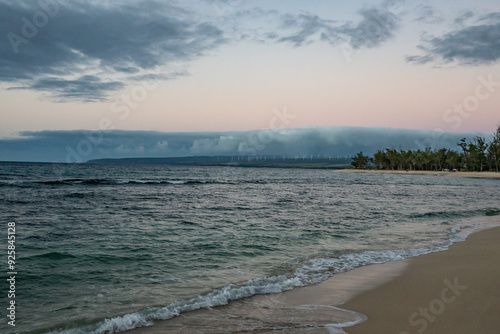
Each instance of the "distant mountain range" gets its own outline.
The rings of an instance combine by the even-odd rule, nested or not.
[[[88,164],[132,165],[137,165],[141,164],[150,165],[164,165],[187,166],[217,166],[240,167],[293,168],[330,169],[339,169],[350,168],[351,157],[343,157],[339,158],[331,157],[312,156],[296,158],[291,158],[276,156],[204,156],[153,158],[155,157],[145,158],[115,158],[95,159],[87,161]]]

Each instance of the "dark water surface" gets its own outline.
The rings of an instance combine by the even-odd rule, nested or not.
[[[3,224],[0,237],[7,246],[7,221],[16,222],[16,328],[8,326],[5,315],[0,321],[0,333],[111,333],[147,325],[156,319],[168,319],[180,313],[203,307],[221,305],[233,300],[261,293],[276,292],[319,282],[334,274],[372,263],[385,262],[444,248],[478,226],[473,222],[476,217],[500,214],[500,180],[416,175],[348,173],[325,170],[228,168],[216,167],[125,166],[0,163],[0,208]],[[7,306],[7,283],[3,283],[1,305]],[[3,282],[8,270],[4,260]]]

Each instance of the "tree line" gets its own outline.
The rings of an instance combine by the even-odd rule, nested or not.
[[[378,150],[372,157],[364,155],[362,152],[357,153],[352,160],[351,166],[358,169],[374,168],[388,170],[414,170],[435,171],[446,170],[487,171],[494,171],[499,172],[500,166],[500,127],[499,125],[490,143],[485,138],[478,136],[474,137],[472,141],[468,141],[465,137],[456,144],[461,148],[457,151],[443,148],[437,149],[426,148],[425,150],[406,150],[386,149]]]

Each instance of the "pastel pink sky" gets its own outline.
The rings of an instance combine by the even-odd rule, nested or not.
[[[209,50],[189,61],[175,63],[176,67],[188,73],[175,79],[159,82],[156,88],[147,91],[147,95],[134,100],[127,118],[115,110],[125,105],[124,96],[144,91],[141,87],[152,82],[128,83],[124,88],[110,92],[105,101],[85,102],[77,100],[56,101],[45,91],[26,89],[7,90],[13,83],[4,83],[0,92],[0,136],[9,137],[26,130],[51,130],[98,129],[102,118],[111,119],[114,128],[131,130],[184,131],[224,131],[272,128],[273,110],[285,110],[293,116],[285,126],[292,128],[306,126],[342,126],[387,127],[415,129],[439,129],[456,132],[471,131],[492,132],[500,120],[500,83],[493,92],[484,87],[479,89],[487,98],[474,98],[479,85],[484,86],[478,78],[500,82],[500,66],[498,61],[464,64],[459,61],[416,64],[408,62],[405,57],[422,53],[418,46],[423,44],[421,34],[441,36],[461,28],[453,24],[455,18],[468,10],[475,10],[477,17],[500,10],[500,3],[492,1],[476,1],[473,8],[467,1],[433,3],[435,2],[405,2],[397,8],[400,16],[399,27],[390,38],[375,47],[354,49],[349,48],[346,56],[343,45],[337,46],[315,40],[300,46],[271,42],[259,42],[254,39],[233,41]],[[358,11],[366,5],[360,1],[349,5],[323,1],[291,2],[285,9],[278,1],[261,3],[261,8],[297,13],[305,11],[333,20],[356,22],[360,20]],[[416,19],[422,7],[434,8],[435,21],[425,22]],[[260,5],[236,2],[234,6],[226,8],[222,15],[230,15],[241,9]],[[477,106],[463,113],[446,111],[464,103],[473,103],[477,99]],[[244,22],[247,26],[265,25],[265,20],[251,17]],[[196,2],[190,1],[190,6],[196,8]]]

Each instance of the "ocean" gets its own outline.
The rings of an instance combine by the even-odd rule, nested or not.
[[[7,261],[2,261],[2,282],[0,333],[115,333],[150,325],[156,321],[201,308],[222,305],[253,295],[278,292],[318,283],[336,274],[374,263],[381,263],[446,249],[451,244],[462,240],[480,225],[478,218],[500,214],[500,179],[480,179],[423,175],[356,173],[328,170],[209,167],[186,167],[154,165],[120,165],[0,163],[0,208],[2,224],[0,239],[7,260],[7,227],[9,222],[15,222],[16,280],[15,285],[16,327],[9,326],[6,315],[8,303]]]

